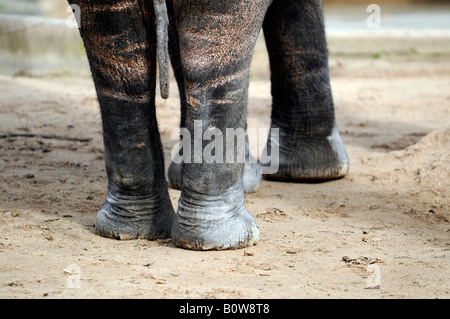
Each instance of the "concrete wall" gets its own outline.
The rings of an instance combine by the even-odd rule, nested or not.
[[[448,0],[323,0],[324,5],[331,4],[359,4],[363,3],[372,4],[370,3],[383,4],[423,4],[444,3],[449,3],[450,1]]]
[[[37,15],[43,15],[49,17],[66,18],[69,14],[67,10],[68,3],[67,0],[0,0],[0,13],[18,14]],[[324,6],[333,5],[361,5],[375,3],[381,5],[426,4],[441,3],[450,3],[450,0],[323,0]]]
[[[53,74],[76,74],[85,75],[89,73],[88,65],[83,44],[79,35],[78,29],[67,27],[65,19],[48,18],[35,16],[26,16],[4,15],[0,14],[0,74],[14,75],[19,74],[38,76]]]

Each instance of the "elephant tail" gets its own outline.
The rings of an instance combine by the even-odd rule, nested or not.
[[[157,55],[159,72],[160,92],[162,98],[166,100],[169,96],[169,71],[168,36],[168,28],[169,22],[166,4],[166,0],[153,0],[156,19],[157,48]]]

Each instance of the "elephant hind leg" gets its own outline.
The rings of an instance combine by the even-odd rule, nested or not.
[[[156,38],[151,4],[144,4],[144,1],[130,0],[91,0],[68,2],[80,5],[82,20],[80,31],[86,50],[99,102],[102,119],[106,170],[108,178],[108,186],[106,200],[96,217],[96,231],[103,236],[118,239],[142,238],[153,239],[169,236],[174,213],[170,202],[164,177],[164,166],[161,142],[156,121],[155,106]]]
[[[182,247],[201,250],[218,249],[236,249],[255,244],[259,239],[259,229],[254,219],[247,210],[244,203],[243,175],[245,159],[240,162],[236,156],[238,152],[243,154],[242,149],[245,145],[242,139],[236,143],[226,144],[227,139],[237,131],[244,132],[246,120],[247,94],[251,59],[255,43],[270,0],[257,0],[250,3],[245,0],[232,0],[228,1],[216,0],[184,0],[181,7],[174,7],[180,39],[180,52],[186,97],[185,127],[194,137],[196,129],[201,131],[203,137],[210,130],[221,133],[216,145],[224,151],[215,162],[196,161],[195,140],[191,145],[192,153],[188,162],[181,163],[182,188],[178,209],[172,229],[172,238],[175,244]],[[203,141],[201,152],[207,149],[208,142]],[[229,151],[233,151],[233,159],[225,158]]]

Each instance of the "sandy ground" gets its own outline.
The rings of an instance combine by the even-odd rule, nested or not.
[[[117,241],[96,236],[94,224],[96,212],[105,199],[106,182],[103,158],[100,116],[92,82],[88,79],[61,78],[41,79],[21,77],[0,77],[0,133],[33,133],[92,138],[89,142],[23,137],[0,139],[0,298],[389,298],[450,298],[450,215],[449,202],[450,160],[450,60],[445,57],[385,57],[377,58],[333,57],[330,61],[338,124],[352,161],[350,173],[345,179],[321,184],[296,184],[263,181],[257,193],[246,195],[246,205],[260,225],[261,240],[258,245],[241,250],[201,252],[176,248],[170,240],[147,241],[143,240]],[[249,127],[268,127],[270,110],[270,85],[264,68],[253,71],[250,90]],[[178,103],[176,90],[173,84],[169,101],[158,100],[158,114],[167,160],[174,141],[170,140],[172,129],[178,126]],[[169,190],[173,204],[177,206],[179,191]]]

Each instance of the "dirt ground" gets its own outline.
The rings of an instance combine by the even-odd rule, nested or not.
[[[13,133],[49,134],[92,139],[86,142],[28,137],[0,138],[0,298],[423,298],[450,298],[450,292],[450,124],[450,60],[446,57],[425,57],[413,56],[391,57],[377,55],[373,57],[332,57],[330,62],[338,125],[352,161],[349,175],[345,179],[319,184],[300,184],[263,181],[256,193],[246,195],[246,206],[260,225],[261,239],[258,245],[241,250],[199,252],[177,248],[168,240],[148,241],[144,240],[118,241],[96,236],[94,224],[96,213],[105,199],[106,186],[100,120],[94,88],[90,79],[59,77],[50,78],[0,77],[0,134]],[[249,127],[268,127],[270,119],[270,83],[264,66],[253,71],[249,99]],[[172,130],[177,127],[179,114],[176,88],[173,83],[169,101],[157,100],[157,108],[167,162],[173,142],[170,138]],[[170,190],[171,199],[176,209],[179,191]]]

